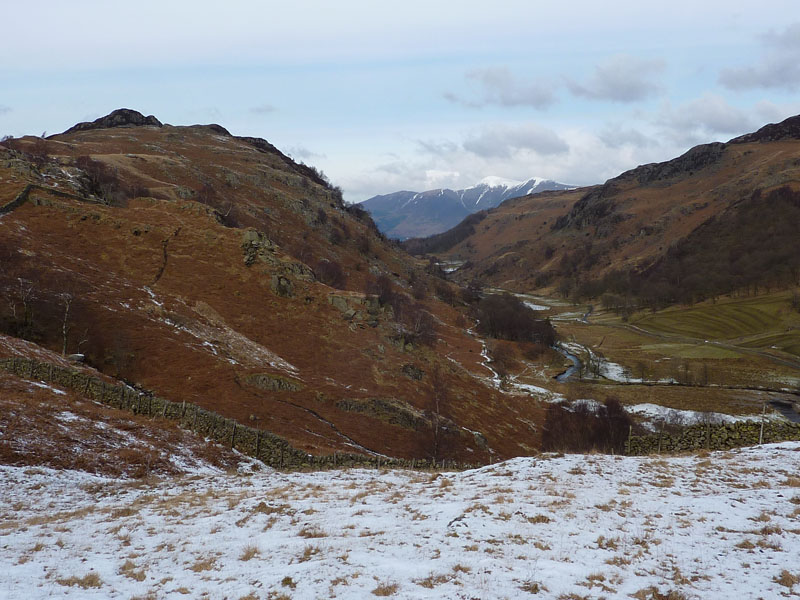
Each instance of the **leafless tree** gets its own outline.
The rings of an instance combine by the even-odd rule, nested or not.
[[[67,351],[68,339],[71,326],[69,322],[70,310],[73,300],[73,295],[67,292],[65,292],[58,295],[64,309],[62,324],[62,356],[66,356]]]
[[[428,413],[430,417],[433,435],[432,440],[432,457],[434,461],[438,461],[441,450],[442,442],[442,412],[447,402],[448,392],[446,380],[438,363],[435,364],[431,373],[431,393]]]

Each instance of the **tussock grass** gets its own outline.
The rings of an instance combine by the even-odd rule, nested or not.
[[[443,574],[435,575],[431,573],[429,576],[423,579],[419,579],[412,581],[416,584],[427,589],[432,589],[441,584],[447,583],[452,580],[452,575],[447,574]]]
[[[306,526],[299,531],[298,535],[305,538],[321,538],[326,537],[329,535],[320,528],[316,526]]]
[[[774,578],[774,581],[779,584],[792,590],[793,586],[800,583],[800,572],[794,574],[784,569],[780,574],[780,575]]]
[[[57,583],[63,586],[70,587],[76,586],[84,589],[93,588],[100,588],[102,585],[102,581],[97,573],[89,573],[82,577],[73,576],[68,578],[60,578],[56,579]]]
[[[143,569],[138,569],[135,563],[131,560],[127,560],[119,569],[119,573],[129,578],[139,582],[146,580],[146,571]]]
[[[301,562],[305,562],[310,560],[321,552],[321,549],[317,546],[307,545],[304,549],[302,554],[297,561]]]
[[[255,545],[246,545],[239,557],[239,560],[244,561],[248,561],[260,554],[260,549]]]
[[[214,569],[216,565],[216,558],[212,557],[207,558],[199,559],[189,568],[193,571],[197,573]]]
[[[391,596],[397,593],[399,586],[397,583],[384,582],[379,584],[371,593],[376,596]]]

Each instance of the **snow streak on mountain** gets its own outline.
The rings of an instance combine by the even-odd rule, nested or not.
[[[438,189],[423,192],[403,191],[373,197],[363,202],[362,206],[368,210],[381,230],[390,237],[402,239],[427,236],[442,232],[454,226],[471,213],[496,207],[505,200],[546,191],[567,190],[574,187],[553,181],[535,177],[523,182],[515,181],[489,175],[475,185],[462,190]]]

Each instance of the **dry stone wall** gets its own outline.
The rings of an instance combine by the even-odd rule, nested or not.
[[[684,428],[677,433],[660,433],[643,436],[631,436],[626,444],[626,455],[644,455],[658,453],[686,452],[704,449],[711,450],[724,450],[739,447],[784,441],[800,440],[800,424],[766,419],[762,421],[742,421],[722,425],[700,424]]]
[[[414,459],[399,459],[378,455],[370,456],[352,453],[337,453],[321,456],[315,456],[295,448],[285,439],[271,432],[249,427],[192,403],[171,401],[127,385],[112,384],[77,368],[69,368],[25,358],[16,357],[0,359],[0,369],[27,379],[43,381],[76,391],[88,398],[116,408],[154,417],[178,421],[182,427],[212,440],[229,446],[245,455],[255,458],[276,469],[289,470],[346,467],[359,467],[429,469],[435,468],[462,469],[472,468],[476,466],[448,461],[437,461]]]

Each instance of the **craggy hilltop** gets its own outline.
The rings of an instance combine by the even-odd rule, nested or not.
[[[334,452],[480,463],[529,452],[540,444],[540,432],[529,424],[540,420],[542,411],[537,405],[504,395],[484,380],[493,374],[483,363],[481,342],[466,331],[464,317],[452,306],[458,291],[425,262],[415,261],[386,241],[363,210],[343,204],[341,194],[316,169],[292,161],[263,139],[235,137],[218,125],[173,126],[124,108],[92,123],[82,123],[57,136],[7,140],[0,149],[0,325],[5,335],[29,340],[58,354],[84,354],[86,365],[111,378],[175,402],[193,403],[244,425],[278,435],[303,452],[323,456]],[[3,355],[31,358],[29,350],[18,348]]]
[[[790,290],[799,283],[795,233],[800,157],[796,118],[725,143],[697,147],[671,162],[639,167],[600,186],[518,198],[470,217],[450,232],[404,244],[418,259],[383,237],[362,207],[344,205],[340,190],[314,168],[291,160],[264,139],[234,136],[219,125],[171,126],[132,110],[122,109],[57,135],[4,140],[0,148],[0,358],[6,415],[2,425],[59,439],[49,413],[24,406],[25,380],[68,387],[70,400],[89,412],[92,400],[150,417],[154,428],[160,416],[278,466],[341,464],[356,455],[375,463],[391,460],[479,465],[544,449],[616,451],[672,447],[669,441],[640,438],[664,410],[683,409],[693,423],[699,412],[747,419],[775,398],[791,406],[797,381],[798,327]],[[725,293],[728,303],[753,296],[760,306],[712,308],[716,315],[749,319],[735,340],[724,322],[717,339],[702,329],[670,333],[682,305],[715,302]],[[700,431],[693,442],[789,438],[779,426],[747,432]],[[28,464],[26,436],[3,438],[4,462]],[[581,366],[566,384],[553,379],[573,361]],[[485,285],[542,296],[489,295]],[[58,408],[59,387],[40,399]],[[579,313],[568,302],[594,303]],[[47,464],[61,464],[55,453],[45,453]],[[456,270],[450,281],[440,266]]]

